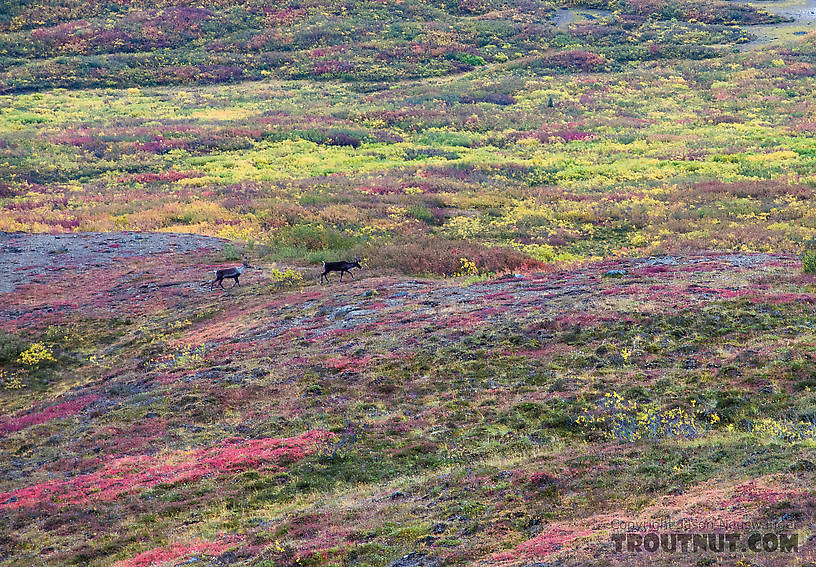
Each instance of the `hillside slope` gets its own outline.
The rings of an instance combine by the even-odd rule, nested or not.
[[[39,90],[50,88],[131,87],[165,84],[209,84],[274,76],[286,79],[339,79],[355,82],[364,90],[388,88],[389,83],[407,78],[436,77],[532,55],[551,56],[566,49],[587,48],[589,57],[553,59],[549,66],[562,70],[582,66],[603,67],[624,61],[678,57],[705,58],[717,56],[724,48],[749,41],[753,34],[737,26],[778,22],[782,19],[749,4],[711,0],[705,2],[627,1],[616,0],[565,2],[538,0],[511,2],[504,0],[349,0],[338,2],[288,0],[272,4],[259,0],[190,2],[186,0],[132,1],[28,0],[0,2],[0,93]],[[555,11],[569,7],[602,8],[603,12],[578,28],[561,25]]]
[[[816,565],[816,274],[816,243],[816,44],[814,0],[772,0],[748,4],[732,0],[200,0],[0,0],[0,567],[224,567],[554,567],[596,565]],[[621,531],[740,534],[735,549],[649,552],[615,546]],[[358,257],[365,269],[320,286],[320,262]],[[215,268],[251,263],[238,288],[210,288]],[[746,549],[756,532],[770,548],[782,534],[798,537],[796,551]]]
[[[272,265],[247,272],[239,289],[210,291],[202,284],[219,258],[221,241],[145,234],[141,253],[133,251],[133,233],[74,237],[67,246],[86,248],[103,260],[80,271],[50,261],[65,241],[17,234],[3,236],[5,248],[28,251],[27,278],[1,296],[2,356],[6,369],[0,437],[0,499],[0,564],[143,566],[155,561],[209,565],[528,565],[540,560],[560,565],[631,564],[639,558],[613,552],[611,520],[644,522],[670,516],[729,521],[794,522],[801,535],[800,560],[816,560],[807,519],[812,515],[816,430],[808,409],[813,406],[815,279],[802,275],[798,260],[786,255],[713,253],[614,261],[490,279],[406,279],[362,271],[350,282],[315,285],[316,269],[293,288],[271,282]],[[701,554],[663,555],[656,564],[699,564]],[[789,565],[789,554],[751,554],[764,565]]]

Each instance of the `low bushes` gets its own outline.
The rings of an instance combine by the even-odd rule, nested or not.
[[[453,276],[462,270],[462,258],[466,258],[475,265],[479,273],[498,273],[521,272],[542,269],[545,264],[508,248],[490,247],[477,243],[420,237],[414,241],[394,244],[365,251],[366,263],[371,267],[390,269],[407,274],[430,274],[442,276]]]
[[[803,271],[806,273],[812,274],[816,273],[816,240],[811,240],[806,245],[801,257],[803,266]]]

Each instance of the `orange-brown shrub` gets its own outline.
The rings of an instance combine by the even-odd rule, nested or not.
[[[360,251],[369,267],[396,271],[406,274],[432,274],[444,276],[450,276],[461,270],[463,257],[475,263],[480,273],[497,273],[526,272],[543,269],[545,264],[512,249],[486,246],[480,243],[420,237],[411,242],[397,243]]]
[[[775,180],[759,181],[742,181],[729,183],[716,180],[712,180],[695,184],[690,187],[684,188],[683,192],[686,196],[731,195],[738,197],[771,198],[787,195],[802,199],[807,199],[812,197],[814,190],[804,185],[798,184],[790,184],[784,181]]]

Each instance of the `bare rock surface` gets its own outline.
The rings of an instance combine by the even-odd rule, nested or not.
[[[207,250],[220,250],[226,241],[218,238],[189,234],[126,232],[96,233],[44,234],[7,233],[0,232],[0,273],[5,275],[0,281],[0,293],[8,293],[20,286],[31,283],[44,283],[50,273],[65,271],[82,271],[103,269],[123,259],[167,253],[189,253]]]

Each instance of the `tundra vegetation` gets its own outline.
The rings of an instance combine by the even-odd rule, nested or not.
[[[799,536],[799,553],[650,555],[651,564],[707,565],[722,561],[776,565],[816,562],[812,519],[816,509],[816,139],[816,37],[805,22],[782,22],[770,3],[656,0],[504,1],[500,0],[256,1],[0,0],[0,231],[28,233],[103,232],[120,235],[92,243],[93,259],[80,266],[59,242],[40,250],[24,235],[3,235],[1,265],[14,261],[0,291],[0,565],[165,566],[182,564],[264,566],[621,565],[634,559],[614,552],[612,521],[642,522],[684,518],[725,522],[792,522]],[[183,252],[170,245],[132,247],[133,230],[217,236]],[[359,257],[366,269],[349,282],[318,285],[319,263]],[[252,263],[239,288],[210,294],[199,282],[244,258]],[[786,41],[765,41],[774,29],[786,29]]]

